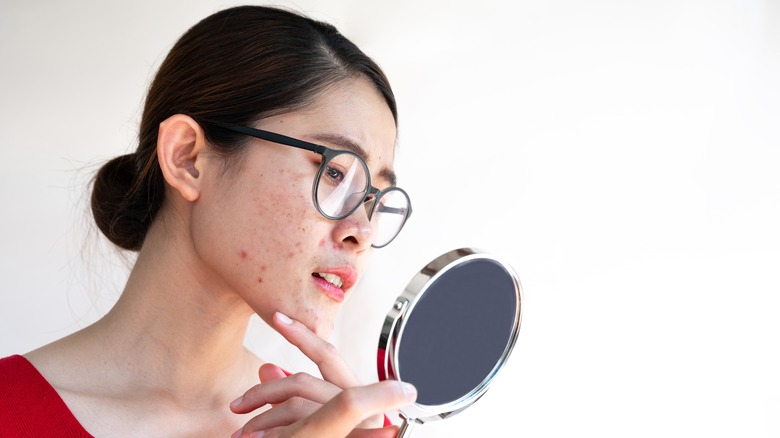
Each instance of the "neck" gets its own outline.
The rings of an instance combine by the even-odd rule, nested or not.
[[[128,378],[128,387],[162,393],[183,403],[221,403],[236,396],[236,383],[245,384],[245,376],[256,375],[257,361],[243,346],[244,337],[252,311],[241,298],[235,295],[205,272],[184,239],[174,243],[175,237],[159,235],[165,230],[153,226],[133,269],[120,299],[111,311],[88,330],[102,341],[97,344],[104,349],[106,362]]]

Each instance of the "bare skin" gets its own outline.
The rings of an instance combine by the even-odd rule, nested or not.
[[[158,157],[167,185],[166,201],[151,227],[120,299],[107,315],[89,327],[25,355],[56,389],[81,424],[94,436],[225,436],[267,430],[265,436],[319,436],[390,436],[394,428],[369,430],[354,428],[377,424],[367,418],[413,401],[414,391],[390,381],[362,387],[327,339],[341,303],[329,296],[314,274],[332,270],[363,274],[371,252],[372,229],[363,208],[338,222],[324,219],[311,202],[311,183],[320,158],[315,154],[258,140],[249,145],[245,155],[228,173],[223,172],[224,160],[209,149],[201,127],[187,115],[174,115],[159,126]],[[380,176],[391,170],[396,131],[392,116],[381,96],[367,80],[361,78],[344,82],[323,93],[312,106],[299,111],[262,120],[258,127],[336,148],[345,148],[344,142],[359,144],[367,153],[366,160],[376,187],[385,188],[391,181]],[[312,378],[302,393],[299,376],[284,378],[280,369],[261,360],[242,346],[248,321],[255,312],[319,365],[324,380]],[[245,404],[230,404],[244,393]],[[349,294],[354,285],[345,283],[343,293]]]

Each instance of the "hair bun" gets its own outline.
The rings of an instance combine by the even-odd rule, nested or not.
[[[142,244],[148,228],[148,210],[136,207],[141,204],[136,199],[140,191],[136,179],[136,171],[135,154],[128,154],[114,158],[102,166],[94,178],[91,206],[93,215],[100,230],[111,242],[122,248],[135,251],[139,250]]]

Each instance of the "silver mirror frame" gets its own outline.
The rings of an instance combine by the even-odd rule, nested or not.
[[[402,437],[411,432],[413,425],[441,419],[457,414],[472,404],[484,394],[495,377],[505,365],[515,345],[519,331],[522,318],[522,287],[514,270],[509,265],[493,255],[473,248],[463,248],[450,251],[436,258],[415,275],[408,284],[403,292],[396,300],[385,319],[379,340],[378,365],[379,380],[402,380],[402,373],[398,359],[398,351],[409,316],[422,296],[445,273],[465,262],[480,259],[488,259],[502,267],[511,277],[515,287],[516,305],[511,333],[505,349],[494,367],[484,380],[467,394],[452,402],[433,406],[424,405],[416,403],[405,408],[400,412],[403,423],[398,437]]]

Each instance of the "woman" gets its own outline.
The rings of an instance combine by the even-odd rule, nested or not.
[[[98,227],[114,244],[139,253],[122,295],[112,310],[95,324],[30,353],[0,360],[0,436],[53,433],[62,436],[252,436],[395,436],[396,428],[382,427],[382,412],[411,403],[417,395],[412,385],[389,381],[361,387],[327,339],[340,304],[364,271],[373,247],[385,246],[398,234],[412,210],[406,193],[395,187],[393,164],[397,114],[393,92],[379,67],[332,27],[283,10],[246,5],[218,12],[190,28],[169,52],[152,83],[144,107],[137,152],[111,160],[101,168],[94,181],[92,208]],[[262,361],[242,346],[251,314],[256,313],[319,366],[323,380],[299,373],[291,376],[277,366]]]

